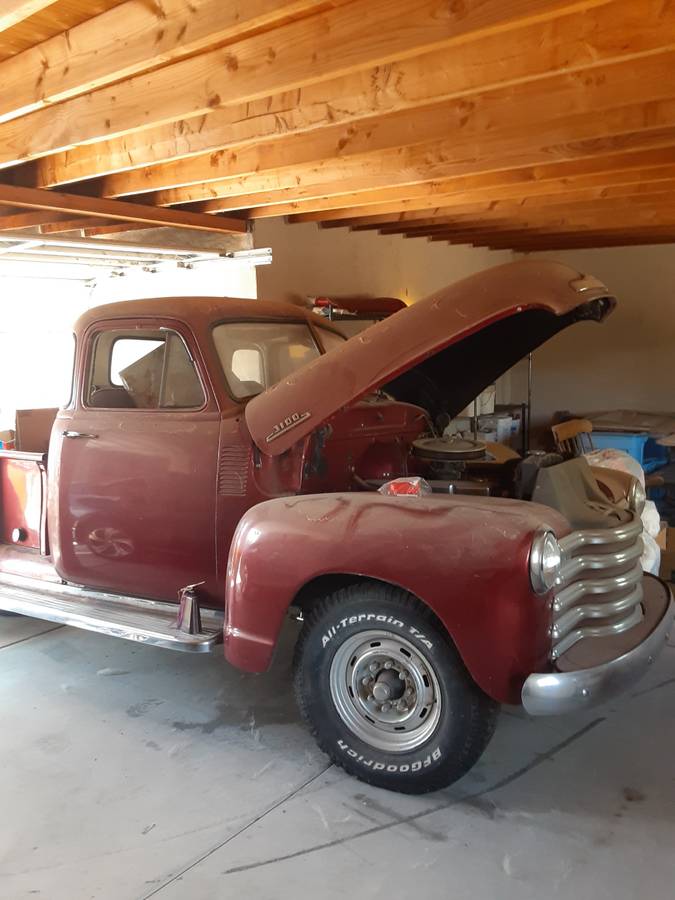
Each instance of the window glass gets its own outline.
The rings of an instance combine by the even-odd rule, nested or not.
[[[183,341],[178,335],[173,333],[168,335],[166,350],[165,372],[160,401],[161,408],[193,408],[202,406],[204,402],[203,389],[195,371],[194,366]]]
[[[244,398],[258,394],[319,356],[320,352],[306,323],[260,322],[221,323],[213,331],[215,345],[232,394],[237,398]]]
[[[111,383],[117,386],[124,386],[121,371],[132,365],[163,345],[163,340],[144,339],[119,337],[114,341],[113,346],[110,369]]]
[[[153,409],[164,408],[182,409],[201,407],[204,402],[204,393],[192,361],[181,338],[173,332],[126,333],[121,331],[108,331],[99,335],[96,339],[87,392],[87,405],[99,408]]]
[[[263,372],[263,356],[260,350],[253,348],[241,348],[234,351],[231,363],[233,373],[240,381],[252,381],[262,384],[264,379]]]

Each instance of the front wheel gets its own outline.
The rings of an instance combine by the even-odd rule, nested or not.
[[[499,707],[472,681],[457,652],[431,612],[411,595],[400,589],[366,581],[341,590],[318,602],[309,613],[295,651],[295,690],[300,709],[322,749],[347,772],[373,785],[406,793],[422,793],[448,786],[467,772],[479,758],[494,732]]]

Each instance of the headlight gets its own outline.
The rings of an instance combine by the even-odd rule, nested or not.
[[[628,493],[628,501],[629,509],[637,515],[641,515],[644,509],[646,501],[646,494],[645,489],[639,479],[634,478]]]
[[[546,593],[552,589],[559,574],[562,560],[562,552],[559,544],[554,534],[548,530],[535,535],[530,552],[530,577],[532,586],[535,592],[541,594]]]

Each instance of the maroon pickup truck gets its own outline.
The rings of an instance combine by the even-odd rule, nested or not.
[[[385,788],[418,793],[448,785],[474,765],[491,738],[500,704],[521,704],[534,716],[581,710],[634,683],[662,648],[674,614],[668,586],[641,572],[640,498],[635,488],[622,506],[608,501],[584,461],[544,456],[517,462],[479,445],[440,438],[429,410],[410,401],[418,384],[432,384],[451,416],[526,353],[573,323],[603,320],[615,303],[603,284],[560,264],[522,261],[477,274],[385,319],[347,342],[316,314],[281,304],[210,298],[143,300],[98,307],[78,320],[72,398],[56,417],[48,453],[0,452],[0,608],[144,643],[188,651],[212,651],[222,642],[228,662],[251,673],[268,669],[284,619],[289,613],[304,621],[295,651],[295,684],[300,709],[323,750],[350,773]]]

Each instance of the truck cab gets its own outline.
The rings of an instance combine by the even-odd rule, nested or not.
[[[668,586],[640,572],[641,525],[637,500],[618,505],[607,498],[583,460],[549,461],[525,478],[517,460],[496,460],[487,447],[462,449],[439,439],[431,410],[410,400],[409,379],[431,381],[447,415],[457,414],[483,387],[534,347],[575,322],[602,321],[615,304],[605,285],[556,263],[519,262],[478,274],[383,320],[346,342],[328,321],[298,307],[260,301],[192,297],[135,301],[94,308],[78,321],[72,397],[55,418],[48,453],[0,450],[0,608],[167,648],[204,652],[223,646],[228,661],[246,671],[264,672],[270,664],[284,617],[291,613],[305,621],[295,652],[296,689],[301,710],[325,752],[354,775],[385,787],[415,793],[456,781],[478,758],[491,736],[500,703],[521,703],[535,716],[582,709],[635,681],[664,643],[674,614]]]

